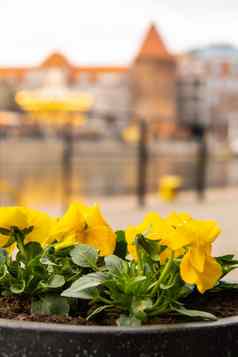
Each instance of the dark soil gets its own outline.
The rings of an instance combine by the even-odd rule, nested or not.
[[[28,321],[47,322],[80,325],[116,325],[116,318],[109,318],[102,314],[97,316],[97,319],[92,321],[87,321],[85,317],[79,316],[59,316],[37,315],[31,314],[31,306],[30,299],[21,297],[0,297],[0,318],[13,319],[23,321]],[[202,296],[195,296],[191,299],[186,301],[186,307],[192,309],[200,310],[212,313],[218,318],[222,318],[232,316],[238,316],[238,294],[230,291],[209,294]],[[166,314],[149,321],[146,324],[170,324],[191,321],[191,319],[173,314]]]

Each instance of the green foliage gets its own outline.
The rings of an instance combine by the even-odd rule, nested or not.
[[[116,231],[117,241],[114,255],[102,258],[96,249],[85,244],[81,244],[56,251],[53,245],[43,249],[39,243],[35,242],[25,243],[25,239],[32,230],[33,226],[20,231],[17,227],[13,227],[9,230],[0,228],[0,234],[8,236],[7,247],[14,243],[18,247],[16,256],[8,255],[6,249],[0,249],[0,292],[2,296],[17,295],[32,297],[32,314],[44,314],[67,315],[71,313],[77,314],[82,303],[82,300],[86,300],[87,312],[87,318],[92,319],[101,314],[116,317],[118,326],[139,326],[148,319],[168,313],[183,315],[192,318],[208,320],[215,320],[215,316],[207,312],[188,309],[186,307],[186,298],[196,292],[195,286],[187,284],[181,279],[180,272],[181,257],[176,257],[172,254],[166,261],[161,261],[160,257],[165,248],[157,241],[148,239],[141,234],[136,237],[135,243],[138,257],[137,261],[127,259],[127,245],[124,231]],[[223,270],[223,276],[238,267],[238,262],[232,254],[216,258]],[[209,292],[218,292],[222,290],[238,290],[238,284],[221,281]]]
[[[54,295],[47,295],[45,296],[40,298],[39,300],[33,299],[31,307],[31,310],[32,314],[45,315],[63,315],[68,316],[70,310],[70,306],[67,300],[67,299],[64,298],[60,296]]]
[[[116,232],[116,247],[114,253],[117,256],[123,259],[125,259],[125,258],[127,254],[127,244],[125,236],[125,232],[121,230],[117,231]]]
[[[86,298],[83,296],[89,296],[90,299],[94,294],[94,288],[102,284],[105,278],[105,274],[98,272],[96,273],[91,273],[81,277],[72,284],[71,287],[66,290],[62,293],[62,296],[78,298]]]
[[[196,310],[187,309],[183,306],[177,306],[179,307],[175,307],[172,309],[181,315],[183,315],[194,318],[198,318],[206,320],[217,320],[216,316],[215,316],[212,314],[207,312]]]
[[[30,242],[25,244],[25,238],[32,230],[32,226],[21,231],[15,227],[13,230],[1,230],[1,234],[9,235],[8,243],[14,239],[18,249],[16,256],[8,255],[5,249],[0,249],[0,292],[2,296],[19,295],[31,296],[33,299],[33,304],[43,311],[55,311],[53,306],[51,310],[53,299],[57,305],[61,301],[65,301],[65,299],[60,297],[61,292],[82,274],[82,268],[75,264],[70,255],[72,248],[56,252],[52,246],[44,250],[38,242]],[[51,294],[53,294],[52,303],[49,303]],[[47,299],[48,305],[46,303]]]
[[[189,310],[183,305],[182,300],[193,292],[194,288],[184,283],[181,279],[179,270],[180,260],[172,255],[164,264],[161,264],[159,257],[164,248],[157,242],[148,240],[141,235],[139,235],[136,242],[138,251],[139,258],[139,262],[125,260],[115,255],[105,257],[103,266],[97,266],[95,272],[84,275],[77,280],[67,289],[61,295],[66,297],[90,300],[91,304],[95,308],[87,318],[91,318],[103,311],[110,315],[111,310],[119,316],[117,323],[121,326],[138,326],[151,317],[170,312],[174,312],[194,318],[210,319],[211,320],[215,319],[214,315],[201,311]],[[84,256],[87,262],[91,255],[91,251],[84,248],[85,254],[88,254],[88,259]]]
[[[96,268],[98,258],[98,254],[96,249],[88,245],[84,244],[80,244],[71,250],[70,255],[72,259],[73,262],[77,265],[83,268],[92,268],[94,271]]]
[[[223,271],[223,277],[235,269],[238,268],[238,259],[237,261],[234,257],[234,255],[225,255],[216,258],[218,262],[221,266]]]
[[[79,268],[75,265],[74,265],[69,256],[64,256],[58,257],[54,251],[54,262],[50,259],[51,255],[47,256],[48,252],[42,249],[39,243],[31,242],[24,246],[24,252],[19,250],[15,259],[0,252],[0,288],[3,295],[18,294],[23,294],[33,296],[37,296],[43,293],[49,292],[62,287],[65,285],[70,275],[70,281],[72,281],[72,276],[76,275],[78,277],[81,272]],[[70,273],[66,270],[70,268]],[[69,260],[70,264],[67,264]]]
[[[117,324],[118,326],[131,327],[137,327],[141,326],[141,321],[137,319],[133,316],[129,316],[121,314],[119,318],[117,320]]]

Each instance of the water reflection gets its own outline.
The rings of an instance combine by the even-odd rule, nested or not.
[[[62,169],[59,161],[47,165],[44,163],[36,163],[28,165],[5,163],[1,165],[0,176],[1,203],[15,203],[29,205],[33,204],[42,205],[59,205],[62,200],[63,192]],[[137,161],[136,157],[126,157],[120,156],[114,157],[109,154],[108,157],[89,157],[85,156],[78,158],[73,164],[72,193],[72,199],[80,197],[101,196],[110,196],[120,194],[136,194],[137,172]],[[160,156],[153,156],[150,160],[148,170],[148,192],[157,192],[158,188],[159,178],[166,174],[175,174],[181,176],[183,181],[183,189],[190,189],[194,188],[196,168],[196,160],[191,158],[184,158]],[[207,183],[209,187],[223,187],[229,185],[233,185],[238,183],[238,164],[237,159],[230,160],[226,159],[221,160],[209,159],[207,174]],[[7,182],[8,190],[4,185]]]

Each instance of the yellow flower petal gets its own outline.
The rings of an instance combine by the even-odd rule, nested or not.
[[[88,206],[81,203],[73,203],[65,214],[57,223],[51,234],[52,240],[55,239],[62,243],[60,246],[58,243],[57,247],[64,247],[64,240],[67,246],[73,242],[74,244],[81,243],[89,244],[100,250],[100,255],[108,255],[113,253],[116,243],[116,237],[114,232],[106,222],[102,216],[98,205]]]
[[[41,243],[39,244],[43,245],[48,241],[51,230],[55,221],[54,219],[50,217],[47,213],[38,211],[33,209],[25,208],[23,208],[24,213],[26,214],[27,220],[27,226],[33,226],[33,231],[29,234],[26,237],[25,243],[26,242],[35,241]]]
[[[26,228],[27,226],[27,218],[25,213],[22,207],[1,207],[0,210],[0,227],[5,228],[9,228],[12,226],[16,226],[20,229]]]
[[[92,246],[99,250],[101,256],[105,256],[112,255],[115,249],[116,243],[116,238],[115,234],[111,229],[110,227],[104,226],[98,226],[87,229],[85,236],[84,243]]]
[[[137,228],[132,226],[128,226],[126,230],[125,229],[125,234],[126,240],[128,244],[134,244],[135,238],[136,236],[139,232]]]
[[[197,287],[200,292],[200,293],[204,293],[205,291],[210,289],[214,287],[217,282],[220,278],[222,274],[222,270],[220,264],[212,257],[207,256],[206,259],[203,273],[199,274],[199,276],[197,282]]]
[[[165,218],[166,222],[172,226],[177,227],[178,225],[182,225],[186,223],[188,221],[192,219],[192,217],[188,214],[185,212],[178,213],[174,212],[172,212]]]
[[[204,221],[198,220],[197,223],[198,233],[201,239],[206,242],[208,243],[212,243],[217,237],[220,234],[221,230],[216,221],[210,220],[202,220]]]
[[[190,251],[189,253],[188,251],[182,259],[180,266],[180,273],[183,280],[184,281],[189,284],[196,284],[196,283],[198,279],[198,273],[191,263]]]
[[[54,227],[51,233],[53,237],[54,236],[61,235],[65,235],[66,233],[71,234],[71,233],[76,231],[78,232],[82,230],[85,226],[85,219],[81,211],[79,204],[75,203],[72,203],[62,218],[60,218]]]
[[[171,257],[172,251],[168,248],[167,248],[160,254],[159,258],[160,256],[160,262],[162,265],[166,263],[164,262],[168,261],[166,260]]]
[[[80,243],[80,242],[76,240],[74,234],[73,234],[71,235],[70,235],[60,241],[54,245],[55,249],[58,250],[62,249],[75,245],[76,243]],[[81,242],[81,244],[82,243],[84,242]]]
[[[85,213],[85,219],[89,227],[94,226],[102,226],[107,225],[107,224],[102,215],[99,206],[96,204],[95,204],[91,207],[89,207]]]
[[[137,228],[132,226],[129,226],[125,231],[125,236],[127,243],[127,248],[130,255],[133,259],[137,260],[138,256],[137,255],[137,250],[135,244],[135,238],[138,233],[139,233]]]
[[[162,244],[167,245],[170,249],[175,250],[181,249],[182,248],[190,244],[193,240],[193,236],[186,226],[185,225],[183,226],[179,226],[176,228],[171,227],[167,228],[164,234],[164,238],[161,241]]]
[[[202,246],[194,244],[190,249],[190,259],[191,263],[196,270],[203,273],[204,267],[206,256],[206,249]]]

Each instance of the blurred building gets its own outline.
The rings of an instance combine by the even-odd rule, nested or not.
[[[116,135],[139,119],[145,119],[150,123],[154,135],[167,138],[177,136],[184,132],[189,134],[189,127],[194,123],[203,123],[224,137],[230,129],[236,127],[238,112],[238,49],[228,45],[208,46],[175,56],[170,53],[163,40],[153,24],[146,33],[141,45],[135,57],[128,66],[78,66],[72,63],[62,53],[53,53],[37,66],[32,67],[0,68],[0,111],[16,111],[17,109],[14,99],[15,93],[19,90],[34,89],[50,85],[57,93],[57,88],[67,87],[74,91],[90,94],[93,99],[93,107],[90,113],[88,122],[97,130],[106,131],[104,127],[110,128],[109,132]]]
[[[143,118],[154,123],[153,124],[154,131],[157,135],[172,136],[175,127],[176,115],[176,64],[175,59],[169,52],[153,24],[149,29],[135,58],[129,66],[77,66],[69,61],[62,53],[53,53],[38,66],[34,67],[0,68],[0,79],[6,83],[11,83],[11,87],[15,85],[15,91],[21,89],[32,89],[51,84],[70,87],[73,90],[91,94],[94,100],[94,105],[90,114],[90,119],[96,126],[99,121],[101,126],[106,125],[116,132],[130,125],[131,121]],[[1,104],[1,97],[6,90],[0,85],[0,106]],[[104,121],[99,119],[103,117]]]
[[[228,44],[217,44],[193,50],[178,57],[177,103],[178,122],[185,125],[197,122],[201,123],[211,128],[213,132],[223,137],[227,136],[229,128],[237,126],[238,131],[238,49]]]
[[[149,30],[144,39],[141,47],[129,70],[131,88],[132,106],[134,109],[137,117],[145,119],[150,122],[154,133],[164,137],[168,137],[174,135],[177,114],[176,111],[176,59],[168,50],[164,42],[154,26],[152,25]]]

